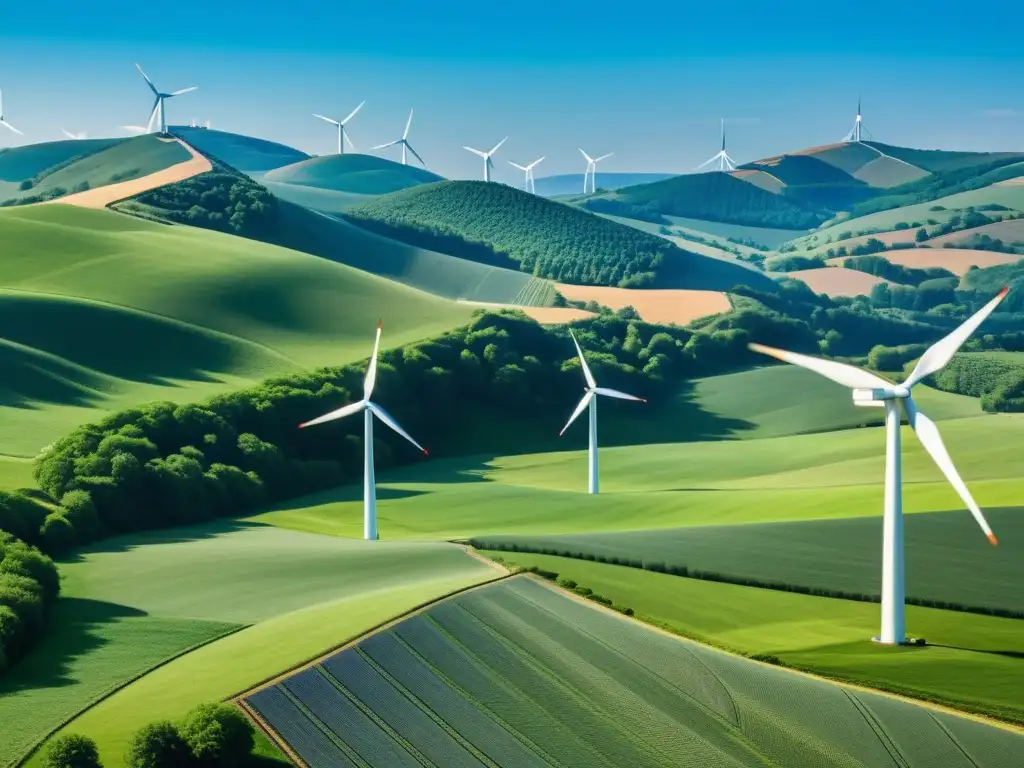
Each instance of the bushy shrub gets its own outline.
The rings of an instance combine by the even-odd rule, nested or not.
[[[0,668],[7,666],[17,660],[40,637],[50,610],[59,593],[59,576],[53,562],[33,547],[5,532],[0,531],[0,656],[4,657]]]
[[[54,512],[47,516],[40,531],[43,546],[47,552],[56,555],[64,554],[74,547],[77,542],[74,528],[67,518],[62,514]]]
[[[242,713],[230,705],[218,703],[200,705],[192,710],[181,725],[180,732],[191,751],[197,766],[213,768],[227,768],[244,765],[248,760],[254,745],[254,738],[252,726]]]
[[[87,737],[75,734],[69,734],[54,739],[49,745],[44,755],[43,764],[44,768],[101,768],[98,752],[95,742]]]
[[[126,768],[186,768],[194,763],[193,752],[175,724],[169,721],[159,721],[143,727],[134,736],[125,758]]]

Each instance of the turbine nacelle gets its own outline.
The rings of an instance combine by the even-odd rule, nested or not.
[[[907,387],[901,386],[894,386],[890,388],[878,388],[868,389],[856,388],[852,391],[854,404],[860,406],[884,406],[885,401],[890,400],[898,400],[910,397],[910,391]]]

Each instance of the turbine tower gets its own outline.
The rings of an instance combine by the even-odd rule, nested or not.
[[[413,110],[411,109],[404,132],[401,138],[372,148],[376,150],[387,148],[397,145],[402,145],[401,165],[407,165],[407,151],[412,153],[418,159],[426,170],[427,166],[425,162],[412,147],[408,140],[409,133],[413,116]]]
[[[344,142],[347,141],[352,150],[355,150],[354,145],[347,133],[344,126],[355,116],[365,103],[365,99],[344,119],[339,121],[314,113],[313,116],[332,124],[336,126],[338,131],[337,138],[337,154],[344,154]]]
[[[959,495],[993,545],[998,542],[981,511],[954,466],[934,422],[919,410],[911,396],[912,386],[943,368],[967,339],[995,309],[1010,290],[1004,287],[998,295],[959,327],[927,350],[903,384],[898,385],[875,374],[846,364],[753,344],[750,349],[811,370],[851,389],[854,405],[885,407],[886,449],[883,532],[881,631],[876,641],[883,644],[901,644],[906,642],[904,607],[904,563],[900,423],[900,400],[906,411],[909,424],[922,444]]]
[[[373,417],[376,417],[427,455],[427,451],[418,443],[379,405],[370,400],[375,383],[378,355],[382,329],[382,324],[379,320],[373,353],[369,363],[364,383],[364,398],[358,401],[299,425],[300,429],[362,412],[364,416],[364,539],[369,540],[378,540],[373,450]]]
[[[479,156],[484,159],[484,181],[487,182],[491,181],[490,172],[493,167],[492,155],[498,150],[507,139],[507,137],[505,137],[487,153],[464,145],[465,149]]]
[[[854,126],[848,134],[844,137],[843,142],[851,143],[860,143],[864,134],[871,138],[871,134],[863,126],[862,120],[861,99],[858,95],[858,101],[857,112]]]
[[[527,166],[523,166],[513,162],[509,161],[511,165],[525,173],[524,190],[535,194],[535,182],[533,172],[533,168],[545,159],[546,155],[534,161]]]
[[[0,90],[0,125],[5,127],[14,133],[20,135],[24,135],[21,131],[17,129],[12,125],[4,119],[3,107],[2,94],[2,90]]]
[[[728,155],[726,148],[726,142],[725,122],[724,117],[721,121],[721,151],[695,169],[699,170],[717,161],[717,166],[710,169],[714,171],[726,172],[735,170],[736,165],[732,158]]]
[[[596,158],[592,158],[581,149],[580,150],[587,162],[587,165],[584,177],[584,184],[583,193],[586,194],[590,191],[596,193],[596,164],[602,160],[610,156],[614,153],[610,153]],[[588,190],[588,177],[590,184],[590,190]]]
[[[569,420],[559,435],[563,434],[584,409],[589,406],[589,451],[588,455],[589,475],[589,481],[588,490],[590,494],[598,494],[598,457],[597,434],[597,394],[615,398],[643,402],[647,402],[644,399],[611,389],[598,387],[594,378],[585,360],[581,349],[571,329],[570,333],[577,351],[586,382],[585,393]]]
[[[66,130],[62,128],[62,132],[68,139],[75,140],[82,140],[87,138],[86,132],[79,132],[73,133]]]
[[[168,93],[160,92],[142,69],[140,65],[136,62],[136,66],[144,78],[155,97],[154,103],[148,123],[145,132],[149,133],[153,132],[154,121],[158,119],[159,125],[159,133],[167,134],[167,126],[165,110],[165,103],[166,99],[181,95],[185,93],[197,90],[198,86],[191,87]]]

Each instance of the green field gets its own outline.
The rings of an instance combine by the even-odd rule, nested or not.
[[[385,194],[421,184],[442,181],[443,177],[417,166],[405,165],[372,155],[356,154],[340,154],[312,158],[269,171],[264,177],[264,181],[290,184],[362,195],[376,195]]]
[[[865,144],[893,157],[932,173],[936,173],[973,168],[1001,160],[1008,160],[1021,157],[1020,153],[1002,152],[968,152],[937,150],[924,150],[888,145],[874,141],[869,141]]]
[[[880,516],[844,519],[685,528],[664,530],[553,536],[495,536],[472,540],[478,548],[554,553],[586,559],[614,560],[633,567],[684,568],[741,579],[876,597],[880,594],[882,524]],[[1005,545],[993,548],[967,512],[944,512],[910,515],[905,522],[907,597],[917,601],[940,601],[973,608],[988,608],[1014,612],[1024,617],[1024,599],[1019,585],[1024,582],[1024,558],[1020,558],[1020,542],[1024,541],[1024,510],[1016,508],[984,510],[987,519]]]
[[[14,490],[20,488],[29,488],[35,485],[32,473],[32,463],[30,459],[18,457],[0,455],[0,490]]]
[[[930,175],[927,171],[888,156],[877,156],[876,158],[862,167],[854,174],[854,178],[863,181],[873,187],[886,189],[899,186],[917,181]]]
[[[238,170],[247,173],[260,173],[308,159],[309,155],[291,147],[263,139],[215,130],[185,126],[172,126],[171,132],[202,153],[212,156]]]
[[[0,201],[21,195],[19,187],[21,181],[27,180],[46,170],[77,157],[109,147],[121,141],[121,139],[87,139],[50,142],[0,150]]]
[[[118,214],[56,205],[0,211],[0,237],[6,248],[0,268],[0,359],[16,374],[0,383],[0,453],[28,457],[78,424],[137,403],[161,399],[192,400],[245,385],[282,372],[361,359],[369,355],[375,318],[384,317],[386,348],[428,337],[468,321],[473,308],[441,299],[322,258],[205,230],[151,223]]]
[[[496,765],[679,766],[801,766],[872,765],[1009,766],[1024,736],[871,693],[856,691],[773,668],[646,629],[641,624],[568,597],[521,576],[449,599],[245,700],[287,736],[292,747],[315,764],[352,764],[353,757],[371,765],[435,765],[468,766],[481,764],[481,756]]]
[[[669,220],[675,225],[701,233],[708,234],[726,239],[733,238],[743,241],[750,240],[770,248],[775,248],[801,234],[803,230],[784,229],[765,227],[757,227],[676,216],[668,216]]]
[[[70,728],[98,739],[107,765],[115,765],[134,730],[153,720],[179,717],[197,703],[225,698],[337,645],[393,615],[452,590],[489,578],[498,573],[452,546],[440,543],[367,543],[222,522],[196,528],[184,528],[111,539],[85,551],[61,566],[64,583],[53,626],[45,641],[0,681],[0,718],[13,736],[0,746],[0,765],[14,759],[36,740],[106,694],[165,660],[232,630],[249,627],[183,657],[129,686],[72,724]],[[169,679],[177,680],[154,697],[144,691]],[[217,673],[197,673],[211,666]]]
[[[344,213],[348,209],[373,199],[375,196],[319,188],[291,183],[277,183],[263,175],[258,175],[253,178],[264,186],[280,199],[291,203],[325,213],[332,214]]]
[[[908,633],[928,640],[926,647],[887,648],[869,640],[878,633],[881,612],[877,604],[817,597],[691,579],[618,566],[543,555],[497,552],[489,554],[526,567],[534,565],[572,580],[619,605],[632,608],[638,617],[678,634],[741,653],[774,655],[788,665],[856,683],[897,692],[1024,724],[1024,702],[1019,695],[1024,681],[1024,637],[1018,620],[907,606]]]

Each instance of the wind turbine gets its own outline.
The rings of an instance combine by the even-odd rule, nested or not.
[[[6,121],[3,114],[2,91],[0,89],[0,125],[1,125],[7,128],[11,131],[19,135],[24,135],[22,132]]]
[[[645,402],[645,399],[607,388],[597,387],[596,382],[586,362],[581,349],[571,329],[570,334],[576,347],[583,372],[587,384],[584,395],[566,425],[559,434],[561,436],[585,408],[589,407],[589,494],[598,494],[598,457],[597,434],[597,394],[620,399]]]
[[[337,126],[338,134],[338,147],[337,154],[344,154],[344,141],[348,141],[350,147],[355,150],[354,145],[344,128],[348,121],[352,119],[365,103],[365,99],[344,119],[339,121],[314,113],[313,116]]]
[[[379,320],[373,352],[364,381],[364,399],[298,425],[303,428],[362,412],[364,416],[364,539],[369,540],[378,540],[373,450],[373,417],[375,416],[427,455],[428,451],[418,443],[379,405],[370,400],[375,383],[378,355],[382,329],[382,324]]]
[[[82,140],[87,138],[86,132],[79,132],[73,133],[66,130],[62,128],[62,132],[68,139],[75,140]]]
[[[493,162],[491,157],[507,139],[506,136],[488,152],[484,152],[464,145],[465,149],[479,156],[484,159],[484,181],[487,182],[491,181],[490,175],[490,171],[493,166]]]
[[[520,170],[525,172],[524,190],[535,194],[535,182],[533,172],[533,168],[545,159],[546,156],[540,158],[525,166],[509,161],[511,165]]]
[[[181,95],[185,93],[197,90],[198,86],[191,87],[168,93],[160,92],[142,69],[140,65],[136,62],[136,66],[144,78],[155,97],[154,103],[146,129],[147,133],[153,132],[153,125],[159,114],[159,133],[167,134],[167,126],[165,110],[165,103],[166,99]]]
[[[1007,295],[1009,288],[1003,288],[996,297],[955,330],[933,345],[924,353],[907,379],[900,386],[871,372],[842,363],[780,350],[757,344],[748,345],[753,350],[811,370],[851,389],[854,405],[885,407],[886,449],[883,532],[882,611],[880,635],[873,639],[884,644],[901,644],[906,642],[904,607],[904,563],[900,423],[900,400],[907,413],[908,422],[921,443],[959,495],[993,545],[998,544],[995,536],[952,462],[934,422],[921,412],[911,397],[913,386],[944,367],[960,347]]]
[[[726,139],[725,124],[724,117],[721,121],[721,137],[722,139],[720,152],[699,166],[694,170],[699,170],[717,161],[719,165],[711,170],[726,172],[735,170],[736,164],[728,154],[726,148]]]
[[[863,127],[862,120],[861,99],[858,95],[858,104],[856,117],[854,126],[848,134],[844,137],[843,142],[850,143],[860,143],[862,140],[862,134],[866,134],[871,139],[871,134]]]
[[[580,150],[587,162],[587,165],[584,177],[584,194],[588,193],[588,176],[591,188],[589,191],[596,192],[596,164],[602,160],[610,156],[614,153],[609,153],[597,158],[592,158],[581,149]]]
[[[385,149],[399,144],[402,146],[401,165],[407,165],[407,150],[413,154],[418,159],[426,170],[427,165],[414,149],[408,141],[408,137],[413,116],[413,109],[410,112],[405,129],[401,138],[397,140],[373,147],[374,150]]]

